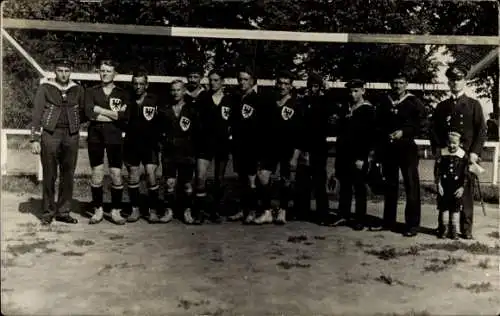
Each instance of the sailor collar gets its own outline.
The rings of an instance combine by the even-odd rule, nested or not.
[[[455,156],[461,158],[462,158],[465,156],[465,152],[462,148],[458,148],[456,152],[452,153],[449,151],[447,147],[441,149],[441,156]]]
[[[399,105],[400,104],[406,99],[411,96],[413,96],[414,95],[410,93],[406,93],[404,96],[397,100],[393,100],[391,96],[389,94],[388,97],[391,103],[394,107]]]
[[[59,90],[63,92],[67,91],[71,88],[77,86],[78,86],[74,81],[70,80],[67,86],[65,87],[62,86],[53,79],[49,78],[44,78],[41,80],[41,84],[47,84],[51,85],[55,87]]]

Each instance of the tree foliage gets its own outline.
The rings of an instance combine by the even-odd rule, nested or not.
[[[105,0],[98,2],[35,0],[6,1],[3,7],[4,17],[102,23],[153,25],[296,31],[419,34],[498,35],[497,6],[496,2],[408,1],[380,0],[331,0],[285,1],[264,0],[254,1],[221,1],[199,0],[196,5],[187,0],[147,1],[123,0]],[[116,58],[121,64],[120,71],[126,73],[139,64],[145,66],[151,73],[161,75],[182,75],[186,64],[195,63],[206,68],[217,67],[225,69],[231,74],[239,65],[246,64],[255,65],[260,78],[271,78],[278,69],[285,67],[291,69],[300,77],[305,77],[308,71],[315,70],[334,80],[342,80],[356,76],[372,81],[385,82],[396,71],[406,71],[412,82],[428,83],[434,80],[439,62],[431,58],[438,46],[410,45],[341,44],[320,43],[182,38],[170,38],[159,36],[132,36],[113,34],[54,32],[35,30],[11,30],[11,34],[46,68],[53,57],[60,55],[69,55],[79,62],[78,71],[91,71],[99,58],[103,56]],[[22,83],[27,73],[18,73],[19,65],[13,62],[6,71]],[[489,69],[480,75],[487,79],[479,82],[480,89],[491,89],[485,84],[493,70]],[[8,50],[4,58],[8,57],[16,52]]]

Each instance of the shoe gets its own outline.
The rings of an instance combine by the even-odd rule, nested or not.
[[[342,216],[340,216],[336,218],[332,223],[333,226],[346,226],[348,222],[348,219]]]
[[[160,218],[156,221],[158,222],[158,221],[162,223],[169,223],[173,218],[173,211],[171,208],[167,208],[165,211],[165,214]],[[152,213],[156,214],[156,211],[151,209],[150,210],[150,214]]]
[[[231,221],[238,221],[243,219],[244,218],[244,214],[243,211],[240,211],[235,214],[228,217],[228,220]]]
[[[286,224],[286,210],[280,208],[279,210],[278,208],[277,215],[275,220],[275,224],[279,225],[283,225]]]
[[[223,219],[218,212],[213,212],[215,213],[212,213],[209,217],[210,222],[217,224],[219,224],[223,222]]]
[[[255,211],[249,211],[249,212],[245,219],[244,220],[244,224],[253,224],[256,218],[256,214]]]
[[[183,214],[183,219],[186,225],[187,224],[194,224],[195,221],[192,216],[191,210],[190,208],[186,208]]]
[[[112,222],[116,224],[117,225],[123,225],[126,223],[126,219],[122,217],[120,209],[112,209],[111,212],[111,216]]]
[[[53,220],[52,218],[45,218],[41,219],[41,225],[43,226],[47,226],[51,224]]]
[[[405,231],[403,234],[403,236],[408,237],[414,237],[418,235],[418,234],[417,230],[412,229]]]
[[[472,240],[474,239],[471,233],[463,233],[461,237],[463,238],[461,239]]]
[[[140,218],[141,216],[139,207],[132,207],[132,211],[130,215],[128,216],[127,221],[130,222],[137,222]]]
[[[65,223],[70,224],[77,224],[78,222],[79,221],[75,218],[74,218],[68,214],[69,215],[57,216],[55,218],[56,221]]]
[[[273,221],[272,211],[270,210],[265,210],[261,215],[256,218],[255,218],[253,222],[258,225],[266,224],[268,223],[272,223]]]
[[[364,226],[361,222],[355,222],[352,227],[353,229],[357,231],[361,231],[364,230],[365,227]]]
[[[101,222],[103,220],[104,212],[102,207],[99,207],[94,209],[94,213],[92,217],[90,218],[89,223],[90,224],[97,224]]]
[[[148,222],[151,224],[158,223],[160,220],[155,209],[150,209],[149,211]]]
[[[443,226],[444,227],[438,227],[436,231],[436,234],[437,238],[442,239],[446,238],[448,235],[448,231],[447,227]]]
[[[460,238],[457,232],[453,230],[450,230],[449,234],[447,234],[447,237],[450,239],[455,240],[459,240]]]

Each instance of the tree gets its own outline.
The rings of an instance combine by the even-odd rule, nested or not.
[[[128,24],[189,26],[243,29],[288,30],[297,31],[377,33],[487,35],[498,34],[498,26],[493,17],[497,12],[495,2],[453,2],[449,1],[429,2],[378,0],[357,0],[348,2],[340,0],[283,1],[266,0],[252,1],[218,1],[200,0],[193,6],[189,0],[152,1],[108,0],[99,3],[74,1],[20,0],[4,3],[4,17],[37,19]],[[300,77],[305,77],[308,71],[315,70],[334,80],[360,76],[369,81],[388,81],[393,72],[402,70],[408,73],[411,81],[424,83],[433,82],[438,64],[432,56],[439,46],[407,45],[326,44],[322,43],[177,38],[168,38],[157,36],[131,36],[112,34],[95,34],[17,30],[10,33],[45,66],[57,54],[67,54],[80,61],[78,71],[91,71],[99,57],[109,54],[121,63],[121,72],[129,73],[136,64],[144,65],[151,73],[163,75],[181,75],[187,63],[196,63],[207,68],[218,66],[232,73],[237,66],[244,64],[257,65],[259,78],[272,78],[278,69],[285,67],[292,69]],[[7,72],[17,72],[16,68],[10,67]],[[470,21],[464,22],[470,13]]]

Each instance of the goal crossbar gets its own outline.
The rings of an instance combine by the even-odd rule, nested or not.
[[[134,25],[59,21],[26,19],[3,19],[2,28],[27,29],[34,29],[50,31],[82,32],[89,33],[104,33],[180,37],[205,38],[233,39],[281,41],[317,42],[332,43],[367,43],[390,44],[424,44],[453,45],[489,45],[493,46],[499,44],[499,36],[476,36],[454,35],[426,35],[404,34],[372,34],[348,33],[304,32],[257,30],[188,27]]]

